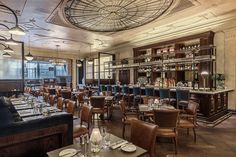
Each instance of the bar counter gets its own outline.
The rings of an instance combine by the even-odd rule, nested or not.
[[[228,113],[228,93],[234,90],[235,89],[227,89],[211,90],[213,91],[207,90],[202,90],[204,89],[198,90],[192,90],[192,88],[191,88],[186,87],[182,89],[189,89],[190,91],[190,99],[199,103],[198,113],[197,115],[199,120],[209,123],[214,123],[220,118]],[[176,88],[172,88],[174,87],[170,88],[171,93],[171,97],[175,98],[176,96]],[[155,96],[159,96],[159,87],[151,86],[146,86],[149,87],[154,87],[155,92]],[[145,87],[141,87],[141,91],[142,95],[145,95]],[[129,86],[130,91],[128,92],[132,93],[132,90],[133,86]]]

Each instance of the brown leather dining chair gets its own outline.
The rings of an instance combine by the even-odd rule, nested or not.
[[[180,117],[178,123],[178,128],[182,128],[187,129],[187,133],[189,136],[189,129],[193,129],[194,137],[194,141],[196,144],[196,133],[195,129],[196,127],[196,123],[197,109],[199,105],[197,102],[191,101],[190,101],[187,106],[187,108],[183,111],[181,113],[179,117]]]
[[[66,108],[67,113],[71,113],[73,116],[75,112],[75,102],[70,100],[67,104],[67,110]]]
[[[127,112],[125,102],[126,101],[122,100],[118,103],[120,104],[120,109],[122,113],[122,120],[123,126],[122,131],[122,135],[123,139],[125,135],[125,130],[127,125],[131,125],[131,121],[134,120],[138,120],[138,116],[136,112]]]
[[[43,93],[43,98],[45,103],[49,103],[49,95],[50,97],[49,93]]]
[[[175,154],[177,154],[177,135],[178,137],[177,125],[179,114],[179,110],[175,109],[171,110],[154,110],[154,119],[155,125],[156,123],[158,127],[156,133],[156,137],[168,138],[172,138],[174,141],[175,150]]]
[[[90,125],[92,116],[92,108],[88,106],[82,105],[80,115],[80,124],[75,126],[74,125],[73,133],[73,137],[76,138],[81,136],[82,135],[89,134]],[[82,124],[86,123],[86,126]]]
[[[78,106],[80,106],[84,103],[84,99],[85,93],[84,92],[80,92],[77,96]]]
[[[62,97],[58,97],[57,102],[57,108],[61,110],[63,110],[64,99]]]
[[[139,120],[132,120],[131,125],[131,137],[130,141],[134,144],[142,148],[147,150],[150,157],[156,157],[155,145],[156,137],[156,132],[157,126],[153,124],[144,122]]]
[[[56,98],[56,96],[54,95],[50,95],[49,98],[49,102],[50,106],[54,106]]]
[[[105,106],[105,97],[103,96],[91,96],[90,99],[91,106],[93,107],[92,114],[92,119],[94,122],[95,118],[95,114],[100,114],[103,121],[104,119],[104,114],[107,113],[107,108]]]

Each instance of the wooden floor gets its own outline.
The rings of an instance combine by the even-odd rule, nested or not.
[[[228,119],[213,128],[207,128],[202,126],[198,126],[196,130],[197,134],[197,141],[195,145],[193,138],[193,134],[191,129],[188,137],[186,130],[179,130],[178,143],[178,155],[175,157],[236,157],[236,115],[233,115]],[[110,128],[112,133],[120,137],[122,136],[122,131],[121,114],[119,110],[114,110],[113,113],[112,121],[98,121],[94,124],[97,126],[107,125]],[[157,157],[171,157],[175,156],[174,153],[174,147],[173,143],[169,140],[162,139],[161,141],[157,141],[156,143]],[[128,139],[130,131],[128,126],[127,128],[126,133],[127,140]]]

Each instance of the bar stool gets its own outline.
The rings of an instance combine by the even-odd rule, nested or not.
[[[107,94],[105,95],[110,96],[112,95],[112,86],[110,85],[106,85]]]
[[[99,86],[99,90],[100,92],[104,92],[106,89],[105,88],[105,84],[104,86],[103,84]]]
[[[169,104],[173,106],[175,106],[176,100],[175,98],[171,98],[170,95],[170,89],[168,88],[160,88],[159,91],[160,100],[161,100],[165,101],[163,102]]]
[[[141,88],[139,87],[135,87],[134,85],[133,90],[133,97],[134,95],[133,100],[133,106],[134,108],[138,108],[138,104],[141,103]]]
[[[124,102],[126,102],[126,104],[129,103],[129,87],[125,85],[122,87],[122,93]]]
[[[188,106],[190,94],[189,95],[189,90],[181,89],[176,89],[176,93],[177,103],[177,108],[182,107],[180,108],[184,109]]]
[[[154,95],[154,88],[152,87],[146,87],[145,90],[145,95],[151,97],[155,96]]]
[[[118,101],[120,100],[120,86],[116,85],[113,87],[113,93],[115,97],[115,100]]]

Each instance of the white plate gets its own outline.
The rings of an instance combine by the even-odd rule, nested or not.
[[[132,144],[128,144],[124,146],[120,149],[126,152],[132,152],[136,151],[136,146]]]
[[[59,157],[71,157],[77,154],[78,151],[76,149],[70,148],[68,149],[63,150],[59,153]]]

